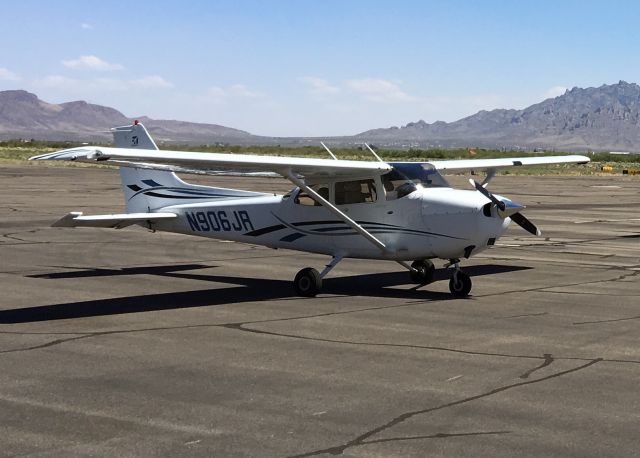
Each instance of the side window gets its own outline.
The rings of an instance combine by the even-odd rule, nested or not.
[[[389,201],[399,199],[408,195],[417,189],[415,184],[403,177],[397,176],[392,172],[382,177],[383,184],[386,194],[386,200]]]
[[[374,179],[367,179],[365,180],[361,180],[335,183],[335,203],[339,205],[361,203],[369,203],[377,201],[377,194]]]
[[[297,204],[309,206],[321,206],[316,201],[303,190],[300,190],[296,197],[294,201]],[[328,185],[314,185],[310,187],[315,190],[320,196],[327,200],[329,199],[329,189]]]

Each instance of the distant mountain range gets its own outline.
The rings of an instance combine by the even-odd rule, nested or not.
[[[76,101],[59,104],[53,104],[42,101],[34,94],[21,90],[0,91],[0,138],[11,139],[17,138],[51,140],[94,141],[108,141],[112,138],[109,132],[110,127],[130,124],[133,119],[138,119],[143,122],[157,141],[167,142],[204,144],[217,142],[234,143],[254,137],[248,132],[218,125],[167,120],[156,120],[143,116],[132,118],[127,117],[115,109],[82,101]]]
[[[538,148],[568,151],[607,150],[640,151],[640,85],[621,81],[616,84],[584,89],[574,88],[557,97],[548,99],[522,110],[502,109],[483,111],[457,121],[448,123],[440,121],[430,124],[420,120],[401,127],[377,128],[352,136],[322,138],[330,145],[354,145],[365,141],[388,147],[443,147]],[[60,104],[51,104],[26,91],[0,91],[0,138],[29,138],[53,140],[106,141],[110,140],[109,127],[128,124],[133,120],[113,108],[77,101]],[[318,144],[320,139],[305,137],[274,137],[256,136],[244,131],[218,125],[167,120],[156,120],[143,116],[136,118],[143,122],[157,141],[171,143],[212,144],[216,143],[239,144],[268,144],[295,145]]]
[[[621,81],[617,84],[601,86],[597,88],[574,88],[557,97],[548,99],[521,110],[498,109],[489,111],[481,111],[473,115],[451,123],[437,122],[430,124],[420,121],[398,128],[374,129],[358,135],[373,142],[391,144],[417,143],[423,145],[451,147],[456,146],[545,148],[569,151],[608,150],[640,151],[640,86]]]

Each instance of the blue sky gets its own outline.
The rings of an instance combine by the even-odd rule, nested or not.
[[[353,134],[370,128],[402,125],[419,119],[452,121],[484,109],[521,108],[564,92],[565,88],[596,86],[624,81],[640,83],[640,3],[631,1],[405,1],[193,1],[184,6],[177,2],[53,1],[3,2],[0,9],[0,89],[27,89],[54,103],[81,99],[114,107],[126,115],[216,123],[264,135],[321,136]]]

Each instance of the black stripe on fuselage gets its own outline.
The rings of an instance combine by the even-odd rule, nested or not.
[[[245,233],[244,235],[257,237],[269,233],[284,229],[288,227],[291,228],[309,225],[324,225],[324,227],[308,230],[299,229],[303,233],[309,235],[338,236],[356,235],[358,233],[352,229],[345,223],[339,220],[333,221],[309,221],[293,223],[289,225],[282,224],[270,226]],[[400,234],[413,235],[434,236],[455,239],[460,239],[459,237],[443,234],[413,229],[403,228],[399,226],[382,223],[368,222],[362,222],[358,221],[358,224],[362,225],[364,229],[373,234]],[[348,231],[350,232],[334,233],[329,233],[338,231]],[[343,225],[336,228],[335,224]]]
[[[256,237],[259,236],[286,228],[286,226],[281,224],[277,225],[275,225],[266,227],[245,233],[244,235],[247,236],[252,236]]]

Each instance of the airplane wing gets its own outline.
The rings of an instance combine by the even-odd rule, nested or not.
[[[444,161],[429,161],[437,170],[444,171],[483,170],[494,170],[506,168],[526,166],[544,165],[574,163],[583,164],[591,161],[588,157],[580,155],[567,155],[565,156],[542,156],[511,158],[483,159],[442,160]]]
[[[29,160],[67,160],[83,162],[102,162],[116,165],[146,168],[156,168],[165,170],[211,174],[263,175],[267,172],[287,178],[291,173],[304,178],[306,182],[311,184],[328,179],[353,179],[385,174],[393,168],[388,163],[377,161],[359,161],[268,156],[237,154],[206,153],[160,150],[147,150],[90,146],[76,148],[35,156]]]
[[[153,213],[135,213],[121,214],[91,215],[83,216],[83,212],[71,212],[66,215],[54,223],[51,227],[91,227],[114,228],[118,229],[140,223],[146,223],[150,224],[156,221],[168,219],[172,219],[178,216],[174,213],[161,212]]]
[[[159,150],[148,150],[91,146],[74,148],[35,156],[29,160],[67,160],[85,162],[103,162],[121,166],[162,169],[179,172],[201,173],[215,175],[268,176],[279,176],[288,177],[290,172],[302,177],[309,183],[314,183],[328,179],[352,179],[374,175],[383,175],[392,169],[390,164],[378,161],[360,161],[236,154],[206,153]],[[565,156],[547,156],[489,159],[472,159],[429,161],[437,170],[446,171],[480,170],[491,171],[514,167],[574,163],[586,163],[590,161],[588,157],[580,155],[567,155]]]

